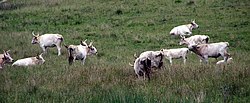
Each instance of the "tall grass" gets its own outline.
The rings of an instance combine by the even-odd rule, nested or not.
[[[16,59],[33,56],[41,52],[41,48],[37,45],[31,45],[32,31],[43,33],[59,33],[63,35],[65,44],[80,44],[80,40],[88,39],[88,42],[94,41],[94,45],[98,50],[98,55],[88,57],[84,66],[78,60],[70,67],[67,62],[67,53],[65,48],[62,49],[62,56],[57,56],[57,50],[54,48],[49,48],[48,54],[44,55],[45,61],[44,65],[29,67],[13,67],[5,64],[4,69],[0,70],[0,102],[89,102],[184,102],[249,102],[250,85],[249,68],[250,57],[249,56],[250,45],[249,34],[249,23],[250,19],[248,13],[250,4],[248,0],[172,0],[139,0],[131,1],[101,0],[21,0],[14,0],[0,5],[0,49],[5,50],[10,49],[12,57]],[[199,64],[199,58],[194,54],[188,54],[187,65],[182,65],[182,60],[175,60],[172,67],[166,59],[164,62],[164,69],[154,71],[150,82],[137,79],[133,70],[127,63],[133,62],[133,54],[142,52],[148,50],[159,50],[162,48],[172,48],[183,47],[178,45],[179,39],[169,36],[169,31],[175,26],[187,23],[194,18],[200,27],[192,32],[194,34],[209,35],[212,42],[226,41],[230,43],[230,47],[229,51],[234,59],[233,63],[222,68],[215,65],[216,60],[209,58],[209,64]]]

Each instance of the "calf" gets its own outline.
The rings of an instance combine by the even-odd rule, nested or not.
[[[22,59],[20,59],[13,63],[12,66],[29,66],[40,65],[44,63],[45,61],[42,56],[43,53],[34,57],[30,57]]]
[[[3,54],[0,54],[0,69],[4,67],[2,66],[6,63],[12,63],[13,61],[13,60],[9,53],[9,49],[8,51],[5,52],[5,50]]]
[[[175,49],[164,49],[160,50],[164,53],[163,54],[165,57],[166,58],[168,59],[171,65],[172,65],[172,59],[177,59],[182,58],[185,65],[186,63],[187,55],[189,51],[189,49],[187,48],[179,48]]]
[[[69,58],[68,56],[68,61],[70,65],[76,60],[81,60],[83,65],[84,65],[86,57],[88,56],[86,55],[90,55],[97,54],[97,49],[92,45],[92,41],[89,45],[86,43],[86,39],[84,42],[82,40],[80,45],[72,45],[66,46],[65,44],[66,49],[67,47]]]
[[[218,65],[222,65],[226,63],[229,64],[233,61],[233,60],[232,56],[231,58],[228,58],[228,59],[225,63],[224,60],[221,60],[216,63]]]
[[[206,64],[208,61],[209,56],[210,57],[215,58],[221,57],[220,56],[224,58],[224,62],[226,62],[228,58],[229,54],[228,55],[227,51],[229,44],[228,42],[221,42],[217,43],[205,44],[195,45],[189,46],[189,50],[193,52],[199,56],[200,58],[200,62],[202,62],[202,60],[205,61]]]
[[[63,36],[59,34],[45,34],[40,36],[39,34],[35,35],[34,32],[32,32],[33,36],[31,43],[34,44],[39,44],[45,54],[46,52],[47,47],[54,47],[56,46],[58,50],[58,56],[61,55],[61,50],[60,52],[61,48],[61,44],[63,40]]]
[[[192,34],[192,30],[199,27],[195,22],[195,20],[193,20],[193,22],[192,20],[190,24],[182,25],[175,27],[170,31],[170,35],[180,36],[191,35]]]
[[[196,35],[186,38],[184,37],[186,36],[180,36],[182,37],[179,43],[181,45],[185,44],[186,45],[188,46],[198,44],[204,44],[208,43],[209,39],[209,36],[205,35]]]

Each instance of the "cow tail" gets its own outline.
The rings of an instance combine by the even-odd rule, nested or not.
[[[69,56],[68,61],[71,66],[72,64],[74,59],[73,55],[72,51],[73,53],[73,48],[69,48]]]
[[[143,63],[144,69],[148,78],[149,81],[150,79],[150,72],[151,64],[151,60],[147,58]]]

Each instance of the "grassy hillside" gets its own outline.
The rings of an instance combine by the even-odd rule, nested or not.
[[[79,44],[81,40],[88,39],[88,42],[93,41],[95,46],[98,50],[98,55],[88,57],[84,66],[78,61],[70,67],[67,62],[67,53],[65,48],[62,49],[63,56],[57,56],[57,49],[52,47],[44,57],[46,61],[44,65],[31,67],[12,67],[6,64],[4,69],[0,70],[0,103],[11,102],[95,102],[150,102],[238,102],[250,102],[250,72],[249,68],[250,58],[250,28],[250,4],[249,0],[119,0],[16,0],[10,0],[0,4],[0,50],[6,50],[10,49],[12,57],[16,59],[33,56],[41,52],[41,48],[37,45],[31,45],[32,36],[31,32],[34,31],[41,34],[46,33],[59,33],[63,35],[65,44]],[[194,34],[209,35],[212,42],[226,41],[230,43],[229,53],[234,57],[234,62],[223,69],[216,66],[216,60],[209,58],[209,64],[199,64],[199,58],[194,54],[188,55],[187,65],[182,65],[182,60],[173,60],[174,65],[170,66],[168,60],[165,60],[165,69],[155,71],[150,82],[137,79],[134,72],[133,68],[128,65],[129,62],[133,62],[133,54],[142,52],[148,50],[159,50],[162,48],[173,48],[184,47],[179,45],[179,38],[171,37],[168,32],[175,26],[188,23],[194,18],[200,27],[192,32]]]

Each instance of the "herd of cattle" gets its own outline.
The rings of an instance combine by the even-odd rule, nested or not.
[[[142,53],[138,56],[134,55],[135,59],[134,64],[130,64],[134,69],[136,74],[140,79],[140,76],[144,76],[144,80],[146,76],[150,79],[150,74],[151,68],[161,68],[163,65],[163,59],[164,57],[168,59],[172,66],[172,59],[176,59],[181,58],[183,59],[183,63],[186,64],[187,54],[191,51],[196,54],[200,58],[200,62],[204,61],[207,64],[209,56],[213,58],[223,57],[223,60],[217,61],[219,62],[215,63],[219,65],[229,63],[232,59],[227,51],[229,46],[229,42],[208,43],[210,38],[206,35],[198,35],[190,36],[192,34],[192,30],[199,27],[193,19],[190,24],[182,25],[175,27],[170,31],[170,35],[178,36],[182,38],[179,43],[181,45],[186,45],[186,48],[164,49],[157,51],[146,51]],[[32,32],[33,36],[31,43],[34,44],[39,44],[43,51],[40,55],[35,56],[17,60],[11,66],[29,66],[43,64],[45,61],[42,55],[46,53],[48,47],[57,47],[58,52],[58,56],[61,55],[61,46],[64,39],[62,35],[58,34],[47,34],[41,35],[37,34],[37,35]],[[81,60],[83,66],[87,55],[93,55],[97,54],[97,50],[91,41],[88,45],[86,39],[85,41],[81,41],[79,45],[63,45],[67,48],[68,54],[68,61],[70,65],[76,60]],[[4,63],[11,63],[14,61],[11,57],[8,51],[4,51],[4,53],[0,55],[0,68],[3,68]],[[190,37],[184,38],[189,35]]]
[[[175,59],[182,58],[185,65],[186,62],[187,54],[191,51],[197,55],[200,59],[200,63],[204,61],[206,63],[208,63],[208,58],[210,57],[214,58],[223,57],[223,60],[218,61],[216,64],[219,65],[223,65],[231,62],[232,60],[229,53],[227,51],[229,46],[228,42],[208,43],[209,41],[209,36],[205,35],[196,35],[185,38],[185,36],[188,36],[192,34],[192,30],[199,27],[195,22],[195,20],[192,20],[190,24],[185,25],[181,25],[173,28],[170,32],[170,35],[178,36],[182,37],[179,43],[181,45],[186,45],[186,48],[165,49],[162,49],[158,51],[146,51],[142,53],[138,56],[134,55],[135,59],[134,64],[129,64],[134,68],[135,72],[138,77],[143,76],[145,80],[146,76],[147,76],[148,80],[150,80],[150,76],[151,68],[161,68],[163,65],[163,59],[164,57],[169,60],[169,61],[172,66],[172,59]]]

